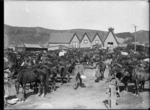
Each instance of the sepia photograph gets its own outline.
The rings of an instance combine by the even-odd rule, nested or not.
[[[49,0],[4,0],[4,7],[4,64],[4,110],[7,109],[150,109],[150,94],[149,49],[149,1],[147,0],[96,0]]]

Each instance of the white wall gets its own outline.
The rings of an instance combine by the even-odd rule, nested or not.
[[[69,47],[69,44],[49,44],[48,49],[49,50],[54,50],[59,49],[59,45],[63,45],[67,47]]]
[[[106,39],[104,43],[104,47],[107,47],[108,42],[113,42],[113,46],[116,46],[114,47],[118,46],[118,45],[111,31],[110,30],[109,34]]]
[[[92,45],[95,45],[96,44],[96,40],[98,40],[100,45],[101,43],[103,45],[98,35],[96,35],[96,36],[92,42]]]
[[[75,35],[72,40],[70,44],[70,48],[74,48],[73,46],[73,42],[77,42],[77,46],[76,44],[77,47],[76,48],[79,48],[79,40],[76,35]]]
[[[56,46],[63,45],[67,47],[69,47],[69,44],[49,44],[49,46],[47,47]]]
[[[81,42],[80,44],[80,48],[82,48],[91,47],[92,45],[87,36],[88,35],[84,35],[84,37]],[[88,41],[86,45],[84,42],[84,40],[87,40]]]
[[[50,47],[49,46],[48,51],[51,50],[55,50],[59,49],[59,46],[54,46],[56,47]]]

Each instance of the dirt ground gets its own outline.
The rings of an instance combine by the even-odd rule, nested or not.
[[[39,97],[32,93],[32,90],[27,90],[27,93],[28,97],[25,102],[17,102],[17,104],[13,105],[9,105],[9,103],[5,109],[107,109],[104,103],[107,99],[106,88],[105,80],[98,82],[100,83],[95,83],[95,74],[94,70],[90,69],[85,69],[84,74],[86,75],[86,79],[83,80],[83,83],[87,86],[84,88],[79,87],[77,90],[74,90],[75,84],[75,80],[73,75],[70,83],[66,83],[63,85],[59,85],[61,84],[57,83],[57,86],[59,86],[55,92],[48,93],[44,98],[39,96]],[[133,95],[132,90],[128,92],[121,91],[120,97],[117,100],[118,103],[117,108],[122,109],[134,108],[137,109],[148,109],[149,107],[149,95],[150,91],[149,86],[149,82],[146,82],[145,86],[145,90],[142,92],[141,93],[139,97],[137,97]],[[11,94],[12,96],[15,95],[15,90],[13,86]],[[107,68],[104,75],[106,78],[108,73],[108,72]],[[133,84],[130,84],[129,89],[133,89]]]

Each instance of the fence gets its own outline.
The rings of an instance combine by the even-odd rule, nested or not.
[[[150,47],[142,46],[144,45],[138,45],[137,43],[136,47],[136,51],[140,51],[138,52],[142,51],[140,52],[145,52],[149,54]],[[131,44],[127,46],[127,49],[133,49],[134,51],[134,44]]]

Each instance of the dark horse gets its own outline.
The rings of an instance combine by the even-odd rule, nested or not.
[[[142,69],[141,69],[137,67],[135,67],[132,72],[132,78],[135,84],[135,93],[138,97],[140,91],[139,84],[141,84],[141,88],[143,91],[145,82],[146,81],[150,80],[149,70],[147,69],[148,70],[144,69],[146,70]]]
[[[119,82],[120,84],[120,82],[124,83],[125,87],[125,91],[128,91],[128,85],[129,81],[131,78],[129,77],[131,77],[129,73],[126,68],[121,65],[117,63],[111,63],[113,64],[109,65],[109,74],[110,76],[114,75]],[[119,87],[118,88],[119,90]]]
[[[41,95],[41,86],[43,90],[43,96],[42,94],[43,98],[46,94],[46,91],[48,86],[48,82],[49,74],[46,69],[23,69],[18,73],[16,83],[15,85],[17,94],[19,93],[19,88],[20,84],[23,90],[22,93],[23,91],[23,101],[25,101],[26,95],[25,90],[27,82],[28,83],[37,82],[35,83],[39,84],[39,88],[37,96]]]

